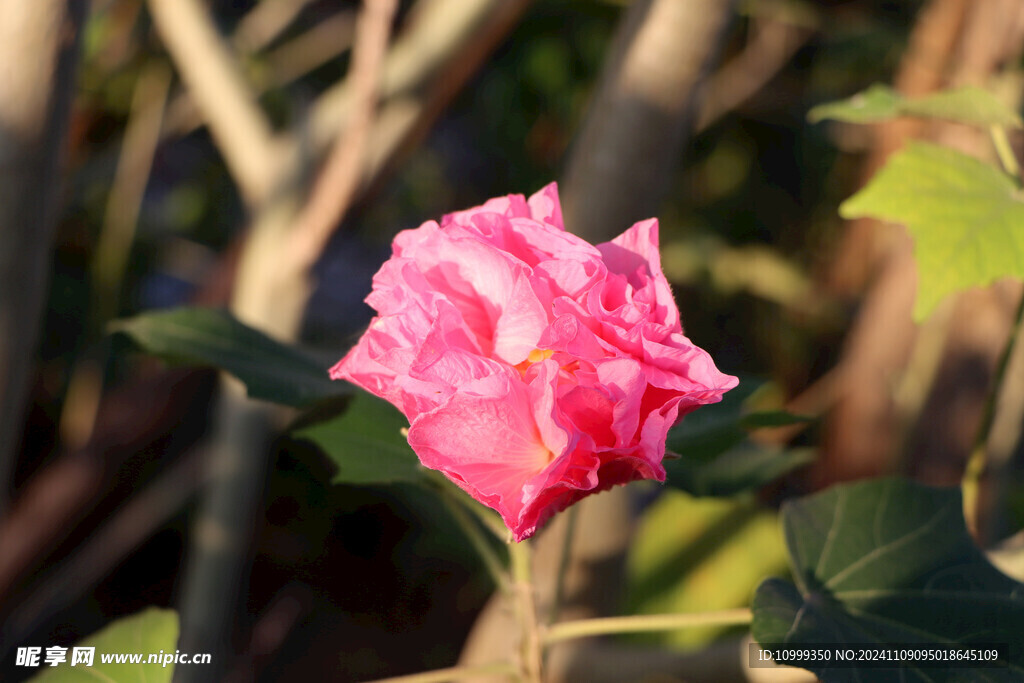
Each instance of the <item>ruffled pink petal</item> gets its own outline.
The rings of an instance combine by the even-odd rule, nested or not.
[[[649,219],[637,223],[621,235],[609,242],[597,246],[603,255],[605,263],[610,271],[627,276],[636,289],[640,289],[648,278],[652,279],[655,290],[655,298],[658,303],[658,322],[677,329],[680,324],[678,309],[674,301],[669,284],[663,273],[658,248],[658,237],[659,227],[657,219]]]
[[[475,392],[456,393],[447,404],[416,419],[410,427],[409,442],[425,466],[446,472],[463,488],[476,498],[495,508],[510,527],[516,526],[524,501],[523,486],[546,467],[557,456],[543,438],[535,419],[530,390],[523,384],[507,376],[496,376],[490,381],[474,385]]]
[[[557,183],[552,182],[532,195],[528,201],[531,217],[538,221],[556,228],[564,231],[564,224],[562,211],[558,194]]]

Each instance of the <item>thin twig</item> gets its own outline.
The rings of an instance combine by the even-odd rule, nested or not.
[[[305,6],[309,5],[312,0],[265,0],[256,4],[254,8],[240,19],[233,34],[231,41],[239,50],[249,53],[258,52],[269,44],[292,23]]]
[[[750,608],[738,608],[734,609],[711,612],[679,614],[642,615],[602,618],[564,622],[550,626],[542,636],[544,643],[548,644],[573,639],[612,634],[663,631],[712,626],[736,626],[749,624],[753,617]]]
[[[506,35],[531,0],[419,0],[405,23],[407,27],[396,40],[383,66],[380,95],[383,101],[418,91],[439,79],[448,81],[461,64],[479,62],[478,53],[487,54],[501,36]],[[309,131],[312,145],[316,150],[329,146],[337,132],[351,116],[356,97],[354,84],[347,79],[322,94],[313,106],[309,119]]]
[[[260,62],[265,65],[252,85],[255,95],[262,95],[270,89],[285,86],[324,64],[351,48],[354,32],[355,10],[344,9],[331,16],[319,21],[308,30],[260,56]],[[177,94],[169,104],[161,137],[185,136],[204,123],[187,90]],[[232,42],[239,44],[237,30]],[[278,3],[260,3],[254,12],[265,5]]]
[[[976,435],[973,447],[966,466],[962,485],[964,514],[969,529],[976,530],[978,495],[980,481],[986,469],[988,444],[1002,387],[1013,351],[1024,324],[1024,293],[1022,293],[1010,330],[1009,336],[999,357],[983,410],[982,419]]]
[[[208,125],[214,139],[246,201],[253,206],[265,201],[278,180],[280,160],[269,122],[259,107],[230,48],[217,31],[213,20],[199,0],[149,0],[148,5],[155,25],[180,74]]]
[[[303,270],[312,264],[347,210],[362,181],[369,136],[372,129],[379,91],[381,68],[387,49],[392,24],[397,7],[397,0],[366,0],[357,20],[356,35],[349,81],[353,91],[353,104],[346,128],[336,141],[302,211],[295,224],[290,249],[295,261]]]
[[[757,22],[753,37],[743,52],[723,65],[708,81],[706,92],[695,127],[697,132],[705,130],[724,115],[747,100],[767,85],[789,62],[796,53],[813,36],[813,32],[804,26],[796,26],[774,19],[762,19]]]
[[[108,198],[104,220],[91,265],[90,281],[92,293],[89,313],[91,320],[89,331],[91,335],[103,334],[105,324],[117,315],[120,307],[122,285],[136,231],[136,227],[159,138],[171,75],[166,64],[158,63],[144,68],[135,85],[129,118],[124,133],[118,165]],[[61,415],[59,431],[64,448],[76,450],[85,446],[91,436],[102,393],[104,376],[109,356],[109,346],[104,339],[94,351],[78,359],[71,374]]]
[[[266,53],[263,57],[267,73],[266,80],[259,85],[261,90],[283,86],[296,80],[352,48],[355,32],[355,12],[349,9],[344,9],[318,22],[306,32]]]
[[[573,506],[566,513],[566,526],[560,550],[555,578],[555,587],[547,617],[547,623],[551,625],[557,618],[564,599],[566,580],[579,512],[579,506]]]

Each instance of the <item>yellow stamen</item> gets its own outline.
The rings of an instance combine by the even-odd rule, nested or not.
[[[530,363],[537,363],[551,358],[554,353],[554,351],[550,349],[534,349],[529,352],[527,359]]]

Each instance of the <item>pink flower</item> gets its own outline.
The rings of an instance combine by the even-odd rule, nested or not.
[[[717,402],[738,380],[718,371],[709,355],[684,337],[677,307],[659,262],[657,220],[641,221],[612,241],[595,246],[565,231],[556,186],[552,183],[528,199],[512,194],[397,234],[392,256],[377,273],[367,301],[378,313],[357,345],[331,370],[331,377],[349,381],[393,403],[410,420],[409,441],[424,466],[440,471],[480,502],[497,510],[517,541],[531,536],[549,517],[587,495],[638,479],[665,480],[663,460],[667,430],[699,405]]]

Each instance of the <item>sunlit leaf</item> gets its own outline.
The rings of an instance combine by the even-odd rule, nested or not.
[[[350,399],[347,410],[339,417],[297,430],[293,436],[311,441],[324,451],[338,468],[332,483],[371,485],[423,481],[425,472],[401,431],[409,426],[406,418],[387,402],[360,391]]]
[[[348,384],[330,380],[325,365],[299,349],[282,344],[240,322],[226,311],[206,308],[177,308],[142,314],[132,318],[116,321],[110,327],[111,331],[127,335],[143,350],[174,363],[214,366],[233,374],[245,384],[250,397],[296,406],[303,406],[324,398],[340,396],[351,392]]]
[[[875,84],[864,91],[844,100],[822,104],[811,109],[807,119],[812,123],[830,119],[853,123],[871,123],[903,116],[935,118],[979,126],[999,125],[1012,128],[1022,128],[1021,117],[987,90],[970,86],[939,92],[916,98],[906,98],[887,86]]]
[[[826,103],[813,107],[807,114],[808,122],[815,123],[827,119],[831,119],[854,123],[867,123],[881,121],[898,115],[900,105],[903,100],[894,90],[887,86],[876,84],[863,91],[847,99]]]
[[[65,662],[52,667],[47,667],[31,680],[35,683],[95,683],[99,681],[112,681],[118,683],[170,683],[176,665],[169,663],[165,665],[145,662],[150,654],[175,654],[179,630],[177,614],[172,610],[150,608],[134,615],[120,619],[87,637],[67,650]],[[72,667],[73,647],[94,647],[93,665],[76,664]],[[101,654],[142,654],[143,663],[102,663]],[[203,664],[190,665],[199,667]]]
[[[1009,644],[1009,668],[972,669],[967,680],[945,669],[874,669],[868,670],[810,667],[825,681],[1024,681],[1024,585],[1002,574],[989,563],[970,538],[962,514],[962,499],[958,489],[932,488],[902,479],[885,479],[838,486],[824,492],[786,504],[781,513],[795,583],[771,578],[760,585],[753,601],[753,636],[759,643],[822,644]]]
[[[748,606],[753,591],[763,577],[785,571],[786,555],[776,511],[758,505],[748,499],[695,498],[677,491],[665,490],[643,514],[630,545],[627,566],[628,586],[627,607],[631,614],[693,613]],[[723,627],[681,629],[638,636],[636,640],[650,644],[698,647],[722,635]]]
[[[915,142],[893,156],[867,186],[840,206],[840,214],[847,218],[869,216],[904,224],[914,239],[920,282],[913,316],[918,320],[925,318],[945,296],[971,287],[987,285],[1000,277],[1024,277],[1024,205],[1015,181],[997,168],[954,150],[922,142]]]

